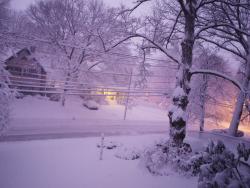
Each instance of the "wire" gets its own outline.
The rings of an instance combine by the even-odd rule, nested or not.
[[[18,84],[9,84],[9,86],[17,87],[20,88],[24,87],[26,88],[30,88],[30,90],[33,90],[33,88],[40,88],[44,90],[52,89],[55,90],[65,90],[84,91],[104,92],[106,92],[102,90],[105,88],[91,88],[92,89],[85,88],[82,89],[80,88],[61,87],[52,87],[36,85],[32,85]],[[104,89],[109,92],[113,92],[130,93],[158,93],[163,94],[165,95],[164,91],[160,90],[143,90],[139,91],[134,89],[129,90],[127,89],[107,88]]]
[[[142,77],[142,75],[138,74],[132,74],[134,75],[129,74],[112,72],[107,72],[95,71],[81,70],[81,73],[87,73],[98,74],[109,75],[126,76],[138,77]],[[30,73],[24,72],[23,74],[27,75],[42,76],[46,76],[46,74]],[[148,75],[150,76],[145,76],[150,78],[151,77],[166,78],[166,75]],[[54,68],[53,71],[60,70],[64,70],[65,72],[65,68],[60,67],[58,68]],[[20,71],[10,70],[9,72],[17,73],[21,74],[21,72]],[[48,66],[43,66],[43,67],[47,67],[52,68]]]
[[[67,84],[71,83],[79,85],[96,85],[93,83],[79,82],[75,81],[59,80],[50,80],[43,78],[36,78],[25,76],[11,76],[13,75],[7,77],[12,78],[13,78],[12,81],[14,82],[18,82],[23,81],[32,83],[32,81],[38,82],[39,80],[41,84],[42,83],[57,83],[57,84],[61,83],[65,84],[66,82]],[[157,84],[155,83],[162,84],[175,84],[172,82],[147,82],[147,84]],[[112,84],[110,85],[117,86],[121,86],[128,85],[128,83],[124,82],[120,82],[120,84],[119,85],[119,81],[118,84]],[[45,77],[45,75],[41,75],[43,74],[39,75],[39,76],[43,77],[41,76]],[[17,79],[19,80],[16,80]]]
[[[151,96],[160,97],[167,97],[167,95],[159,94],[146,94],[148,95],[136,94],[136,95],[132,93],[132,96],[130,92],[129,92],[126,94],[118,94],[120,95],[114,94],[91,94],[80,92],[71,92],[55,91],[45,91],[37,90],[21,89],[9,89],[12,91],[22,92],[27,93],[31,93],[48,94],[63,94],[65,93],[67,95],[76,95],[93,96],[111,96],[128,97],[147,97]]]

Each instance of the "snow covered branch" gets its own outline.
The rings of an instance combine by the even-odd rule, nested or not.
[[[123,10],[120,14],[125,14],[123,13],[129,12],[130,15],[134,10],[135,10],[142,4],[148,1],[152,1],[150,0],[137,0],[135,3],[137,4],[133,7],[132,8]]]
[[[134,38],[140,38],[144,39],[153,45],[155,49],[157,49],[163,53],[174,62],[178,64],[179,64],[179,61],[171,55],[159,44],[153,40],[144,35],[137,33],[133,33],[123,39],[119,41],[113,45],[111,47],[107,48],[103,39],[102,38],[101,36],[100,39],[102,43],[103,47],[105,51],[106,52],[107,52],[123,43],[128,40]]]
[[[224,79],[229,81],[235,85],[239,90],[240,88],[240,90],[245,92],[243,86],[236,80],[222,73],[216,71],[203,69],[196,69],[198,70],[193,70],[191,71],[191,75],[200,74],[204,74],[213,75]]]

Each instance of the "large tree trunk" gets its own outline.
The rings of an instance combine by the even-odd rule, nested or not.
[[[248,45],[249,47],[248,54],[246,62],[246,70],[245,75],[243,79],[243,87],[244,91],[240,91],[239,95],[238,96],[235,108],[232,119],[230,125],[229,130],[229,134],[236,137],[237,133],[241,118],[245,100],[246,100],[248,88],[249,88],[250,80],[250,37],[248,37]]]
[[[186,120],[187,122],[186,114],[186,110],[188,103],[188,95],[190,91],[190,81],[191,77],[190,70],[192,63],[193,50],[194,40],[195,14],[195,8],[194,8],[196,0],[188,0],[185,4],[190,8],[184,11],[185,21],[185,35],[183,40],[181,44],[182,48],[182,54],[181,65],[179,66],[179,70],[176,77],[177,81],[172,100],[173,104],[169,111],[170,131],[170,137],[171,141],[178,145],[182,144],[186,134]]]

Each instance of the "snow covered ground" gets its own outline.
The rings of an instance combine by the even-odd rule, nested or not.
[[[66,106],[62,107],[59,102],[52,102],[46,99],[39,97],[29,97],[22,99],[15,99],[12,104],[12,119],[11,124],[6,133],[7,136],[24,135],[35,135],[36,138],[40,135],[50,135],[50,137],[44,137],[43,140],[15,142],[0,142],[0,188],[66,188],[72,187],[79,188],[142,188],[189,187],[197,187],[197,177],[185,177],[171,171],[169,172],[168,176],[155,176],[149,173],[147,169],[143,166],[140,160],[123,160],[116,157],[120,149],[125,148],[132,148],[138,151],[142,151],[147,147],[151,146],[157,140],[168,137],[167,112],[149,105],[140,105],[128,111],[128,118],[125,122],[123,118],[124,106],[117,105],[103,106],[97,111],[91,111],[82,106],[82,101],[78,98],[71,98],[66,102]],[[199,134],[190,130],[198,130],[198,126],[192,125],[188,129],[186,141],[191,144],[194,151],[197,151],[207,144],[209,139],[218,138],[223,140],[231,149],[235,149],[236,144],[243,140],[239,138],[234,138],[227,136],[222,137],[215,134],[207,133]],[[120,147],[112,150],[104,150],[103,160],[99,160],[100,154],[100,149],[96,146],[101,142],[100,133],[106,133],[105,141],[111,141],[119,143]],[[250,148],[250,141],[245,142]],[[157,132],[165,134],[151,134]],[[86,138],[72,138],[80,136]],[[49,138],[59,138],[63,139],[46,139]],[[71,139],[64,139],[70,136]]]
[[[63,137],[87,136],[100,135],[100,133],[105,133],[111,135],[128,134],[147,133],[166,132],[168,129],[167,112],[161,109],[144,104],[128,110],[126,120],[123,120],[124,110],[124,106],[118,105],[101,105],[99,110],[90,110],[83,106],[83,99],[76,97],[71,97],[67,98],[65,108],[58,102],[49,101],[47,98],[36,96],[27,96],[22,99],[14,99],[11,108],[11,120],[10,124],[5,131],[4,134],[8,136],[12,135],[26,135],[26,140],[31,139],[34,137],[40,138]]]
[[[0,143],[0,187],[3,188],[61,188],[119,188],[159,188],[172,187],[179,188],[186,186],[191,188],[197,186],[197,178],[186,178],[176,174],[174,172],[167,176],[153,176],[140,164],[139,160],[125,160],[119,159],[114,156],[118,149],[110,150],[104,150],[102,162],[99,160],[100,150],[96,145],[100,142],[100,138],[71,139],[64,139],[40,141],[20,142],[14,142]],[[145,135],[143,136],[126,136],[105,138],[105,140],[110,140],[118,142],[129,148],[134,147],[138,149],[142,149],[146,146],[152,145],[154,141],[164,136],[162,135]]]
[[[31,97],[33,96],[27,96],[22,99],[14,99],[12,106],[12,117],[16,119],[17,118],[28,118],[33,119],[37,118],[42,119],[46,118],[49,119],[104,119],[110,119],[123,120],[124,110],[125,107],[122,105],[101,105],[99,110],[89,110],[83,106],[83,100],[79,97],[75,97],[75,96],[67,98],[65,107],[62,107],[61,102],[56,102],[50,101],[46,98],[37,96]],[[155,107],[143,105],[145,106],[140,105],[128,110],[127,115],[127,119],[130,120],[167,121],[167,112]]]
[[[4,142],[0,143],[0,188],[67,188],[71,187],[76,188],[154,188],[167,188],[165,187],[181,188],[186,187],[193,188],[197,187],[197,177],[186,177],[171,171],[167,176],[157,176],[150,174],[140,160],[126,160],[120,159],[114,156],[123,148],[133,149],[135,151],[143,151],[146,147],[150,147],[158,140],[166,138],[167,134],[155,134],[151,135],[143,135],[105,137],[104,142],[112,141],[118,143],[119,147],[112,150],[104,150],[103,155],[103,160],[99,160],[100,156],[100,150],[97,146],[101,141],[101,137],[96,137],[76,139],[60,139],[37,141],[13,142]],[[201,150],[207,143],[209,139],[213,139],[217,136],[203,136],[194,134],[187,137],[186,142],[190,143],[195,151]],[[234,148],[237,142],[229,138],[221,138],[230,148]]]
[[[123,120],[124,110],[124,106],[120,105],[101,105],[99,110],[90,110],[84,107],[82,99],[78,97],[68,97],[66,101],[66,106],[62,107],[60,103],[51,101],[44,97],[38,96],[27,96],[22,99],[14,99],[11,108],[11,123],[5,133],[7,135],[29,135],[50,134],[50,137],[44,137],[49,138],[60,133],[60,137],[88,136],[99,135],[103,132],[110,135],[129,134],[147,133],[168,132],[168,118],[166,109],[161,109],[149,104],[145,104],[138,105],[128,110],[126,121]],[[204,130],[208,130],[222,128],[227,128],[228,124],[224,122],[219,126],[206,126]],[[198,124],[193,123],[187,126],[187,130],[199,130]],[[247,136],[250,136],[250,129],[245,129],[242,127]],[[68,134],[64,136],[61,134]]]

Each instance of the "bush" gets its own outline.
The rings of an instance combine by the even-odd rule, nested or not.
[[[140,152],[137,150],[139,149],[133,148],[121,147],[123,148],[119,148],[119,150],[115,153],[115,157],[120,158],[118,159],[129,160],[135,160],[139,158],[140,158]]]
[[[151,148],[147,148],[142,155],[142,159],[150,173],[157,175],[164,175],[168,174],[169,167],[170,168],[179,172],[186,171],[187,166],[185,161],[189,158],[192,151],[192,150],[189,144],[185,143],[184,143],[179,146],[170,141],[165,142],[161,140],[161,142],[156,144],[155,146]]]
[[[103,148],[106,149],[110,150],[115,149],[118,147],[119,147],[123,144],[111,141],[104,141]],[[102,147],[101,144],[97,144],[97,147],[100,148]]]
[[[224,144],[220,141],[216,142],[218,143],[211,142],[206,149],[205,154],[203,160],[204,164],[200,166],[200,171],[198,183],[199,188],[207,187],[209,188],[218,187],[247,188],[250,184],[250,179],[239,170],[240,165],[242,157],[246,161],[248,160],[250,153],[250,149],[246,149],[245,144],[239,144],[237,148],[238,157],[236,159],[234,154],[226,148]]]
[[[161,142],[157,144],[152,147],[145,150],[142,156],[143,162],[146,167],[150,173],[157,175],[167,175],[170,169],[180,173],[184,175],[189,175],[194,176],[199,175],[198,184],[198,188],[222,188],[226,187],[237,188],[249,188],[250,182],[250,176],[246,172],[245,175],[240,167],[241,162],[244,158],[245,161],[249,160],[250,150],[246,148],[245,144],[239,144],[237,148],[238,157],[237,155],[237,159],[234,154],[226,148],[222,141],[218,141],[217,143],[211,142],[205,149],[205,151],[196,153],[195,154],[191,153],[191,149],[190,145],[184,143],[180,146],[178,146],[169,141],[165,142]]]
[[[49,97],[50,100],[53,101],[57,102],[60,101],[61,97],[61,94],[51,94]]]

